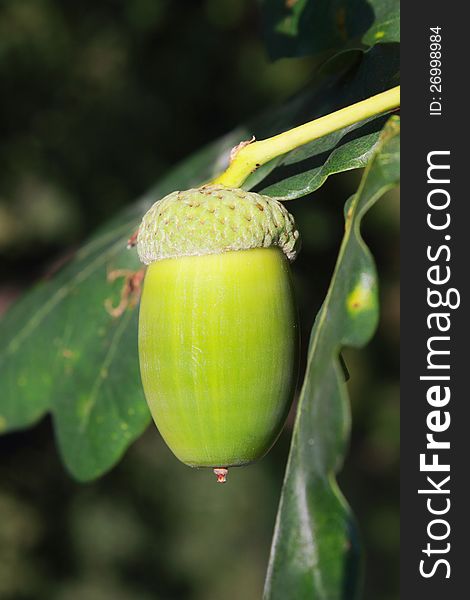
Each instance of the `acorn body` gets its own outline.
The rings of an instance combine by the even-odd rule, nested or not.
[[[153,205],[145,216],[138,232],[137,247],[141,260],[148,265],[141,302],[139,321],[139,355],[144,392],[154,420],[167,445],[182,462],[195,467],[216,467],[219,482],[225,480],[226,467],[246,464],[263,456],[273,444],[281,431],[293,397],[297,373],[298,325],[289,265],[298,250],[298,234],[291,216],[279,202],[258,194],[219,186],[210,186],[183,192],[174,192]]]
[[[246,464],[264,455],[275,441],[284,423],[291,401],[296,378],[296,359],[298,343],[297,319],[287,259],[279,248],[271,247],[200,256],[189,256],[158,261],[151,264],[146,275],[140,311],[139,346],[142,379],[146,397],[155,423],[169,447],[179,459],[190,466],[203,467],[232,466]]]

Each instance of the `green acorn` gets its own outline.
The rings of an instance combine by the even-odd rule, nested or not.
[[[266,196],[221,186],[207,186],[197,189],[172,193],[154,204],[143,218],[137,237],[137,250],[142,262],[149,265],[146,273],[139,315],[139,354],[142,380],[146,398],[155,423],[168,446],[181,461],[193,467],[213,467],[219,481],[224,481],[228,467],[247,464],[263,456],[275,442],[283,426],[292,400],[297,374],[298,326],[289,267],[298,250],[299,236],[292,217],[282,204]]]

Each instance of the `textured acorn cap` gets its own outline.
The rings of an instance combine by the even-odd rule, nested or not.
[[[206,186],[201,188],[174,192],[153,204],[143,218],[137,237],[137,250],[141,261],[145,264],[168,258],[221,253],[231,251],[278,246],[285,254],[289,260],[294,260],[299,248],[299,235],[292,216],[281,203],[271,198],[252,192],[220,186]]]

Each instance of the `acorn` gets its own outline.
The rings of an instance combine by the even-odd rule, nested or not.
[[[291,404],[296,383],[299,328],[289,265],[299,250],[299,235],[292,216],[279,201],[259,194],[217,185],[183,191],[176,191],[156,202],[144,216],[137,235],[137,249],[141,261],[147,265],[139,316],[139,356],[143,388],[153,418],[164,440],[179,460],[192,467],[212,467],[219,482],[225,482],[228,467],[245,465],[259,459],[271,448],[281,431]]]

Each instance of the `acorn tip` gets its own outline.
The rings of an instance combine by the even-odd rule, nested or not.
[[[220,467],[222,468],[214,468],[213,471],[217,478],[217,482],[220,483],[226,483],[227,474],[228,474],[228,468],[224,468]]]

